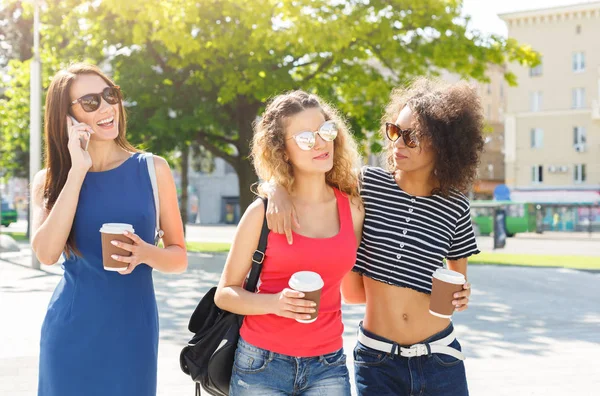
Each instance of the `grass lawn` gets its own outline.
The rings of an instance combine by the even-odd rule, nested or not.
[[[6,232],[2,231],[1,233],[5,235],[7,235],[11,237],[16,241],[20,242],[24,242],[28,241],[27,236],[26,238],[26,233],[22,232]]]
[[[222,243],[200,242],[187,242],[187,248],[189,252],[198,252],[221,253],[227,253],[230,248],[230,243]],[[26,233],[16,232],[2,232],[2,234],[7,235],[19,242],[27,242]]]
[[[522,254],[512,254],[489,252],[483,252],[476,256],[472,256],[469,260],[469,264],[514,265],[520,266],[541,267],[558,267],[576,269],[600,270],[600,257],[580,256],[565,256]],[[187,242],[187,246],[188,252],[223,253],[227,253],[231,245],[227,243],[203,242]],[[8,235],[18,241],[27,241],[26,233],[4,232],[2,233]]]
[[[514,265],[523,266],[557,267],[577,269],[600,270],[600,257],[578,256],[560,256],[546,255],[524,254],[510,254],[489,252],[485,252],[470,258],[469,264]],[[230,244],[226,243],[217,243],[187,242],[188,252],[227,253],[230,248]]]
[[[600,270],[600,257],[578,256],[541,255],[527,254],[512,254],[484,252],[476,256],[472,256],[469,260],[469,264],[484,264],[507,265],[553,267],[557,267],[577,269]]]
[[[219,253],[227,253],[230,249],[231,243],[203,242],[187,242],[186,244],[188,252],[196,252]]]

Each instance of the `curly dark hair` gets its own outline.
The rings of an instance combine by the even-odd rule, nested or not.
[[[390,100],[383,117],[380,131],[385,140],[385,122],[394,123],[402,109],[408,105],[415,116],[414,130],[417,138],[421,141],[428,141],[435,153],[435,167],[434,173],[439,183],[439,188],[431,192],[447,197],[452,189],[466,193],[475,179],[484,142],[482,136],[484,125],[484,118],[479,96],[474,88],[465,82],[450,84],[437,80],[418,78],[407,87],[397,88],[392,91]],[[388,141],[388,153],[387,162],[390,170],[394,173],[393,152],[393,143]]]

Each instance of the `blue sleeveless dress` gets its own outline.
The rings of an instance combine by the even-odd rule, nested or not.
[[[149,243],[153,244],[155,228],[155,209],[152,189],[144,154],[134,154],[117,168],[103,172],[88,172],[82,186],[74,222],[75,243],[82,257],[74,256],[63,263],[64,274],[51,298],[41,333],[38,396],[156,396],[158,340],[158,316],[151,267],[141,264],[129,275],[103,270],[100,229],[103,223],[128,223],[133,225],[136,234]]]

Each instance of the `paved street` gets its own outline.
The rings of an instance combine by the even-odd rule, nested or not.
[[[498,396],[530,395],[551,396],[576,395],[596,395],[600,384],[600,367],[595,359],[600,353],[600,274],[558,269],[475,266],[470,269],[470,279],[474,286],[471,308],[455,317],[455,325],[468,358],[466,363],[472,395]],[[37,271],[26,268],[29,258],[26,254],[0,254],[0,318],[0,396],[35,395],[39,333],[46,307],[60,274],[58,266]],[[189,316],[204,292],[217,282],[222,268],[224,256],[192,254],[188,271],[182,275],[154,274],[161,321],[159,368],[159,396],[189,396],[192,392],[192,382],[179,371],[178,353],[190,336],[186,329]],[[345,348],[351,353],[357,324],[363,313],[363,306],[344,306]]]

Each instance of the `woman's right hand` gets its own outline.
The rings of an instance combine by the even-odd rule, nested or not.
[[[279,316],[294,319],[306,320],[311,318],[310,314],[316,311],[315,307],[317,305],[312,301],[303,299],[304,293],[287,288],[278,293],[273,295],[274,299],[272,309],[272,313]]]
[[[85,173],[91,168],[92,164],[91,158],[88,152],[82,149],[81,144],[81,139],[90,140],[90,135],[94,133],[93,129],[89,125],[82,123],[74,123],[71,118],[67,116],[68,138],[68,148],[71,159],[71,170],[77,171]]]
[[[292,221],[296,228],[300,228],[300,226],[295,208],[285,188],[281,186],[270,183],[265,183],[263,187],[268,197],[268,204],[266,214],[268,228],[272,231],[279,234],[285,234],[289,245],[293,244],[292,227]]]

